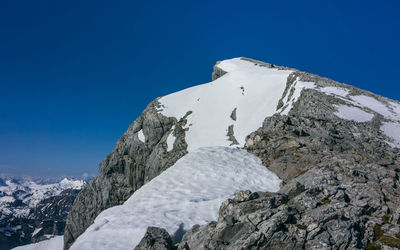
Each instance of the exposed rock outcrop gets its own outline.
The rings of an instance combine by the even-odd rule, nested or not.
[[[175,249],[174,245],[173,245],[171,237],[165,229],[154,227],[149,227],[145,235],[141,241],[135,248],[135,250],[171,250]]]
[[[139,118],[132,124],[116,144],[115,148],[99,166],[99,175],[80,192],[68,217],[64,238],[64,248],[67,250],[77,237],[84,232],[87,227],[92,224],[97,215],[106,208],[121,204],[129,198],[131,194],[153,178],[172,165],[180,158],[187,153],[186,149],[185,132],[183,128],[186,124],[185,117],[178,121],[174,118],[167,118],[157,111],[162,108],[156,100],[151,102]],[[169,133],[173,133],[176,138],[172,151],[168,151],[166,141]],[[144,138],[138,135],[143,134]]]
[[[400,249],[400,188],[400,150],[387,144],[388,137],[379,129],[385,119],[381,114],[368,110],[375,115],[370,121],[362,122],[337,118],[334,106],[346,101],[314,89],[305,89],[287,116],[278,114],[266,119],[261,128],[249,135],[245,149],[261,158],[264,164],[284,181],[281,189],[278,193],[240,192],[234,198],[223,203],[220,209],[218,221],[201,226],[196,226],[184,236],[178,249],[366,249]],[[327,79],[303,73],[295,73],[304,81],[312,81],[321,86],[344,86]],[[370,95],[384,103],[384,99],[346,85],[355,94]]]

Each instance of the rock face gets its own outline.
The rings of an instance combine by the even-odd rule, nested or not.
[[[195,227],[184,235],[178,249],[359,249],[400,248],[400,103],[344,84],[311,74],[241,57],[249,66],[288,71],[286,85],[278,103],[274,106],[275,114],[265,118],[261,126],[246,137],[244,146],[237,142],[243,140],[237,137],[236,125],[228,126],[225,134],[228,145],[242,147],[259,157],[265,166],[274,172],[284,181],[279,193],[251,192],[243,191],[221,205],[218,221]],[[99,176],[78,195],[67,222],[65,237],[65,250],[90,225],[102,210],[120,204],[145,183],[172,165],[188,151],[184,133],[190,129],[186,119],[192,113],[189,109],[183,118],[167,117],[158,111],[162,108],[159,102],[154,100],[121,138],[112,153],[100,164]],[[227,115],[228,122],[234,125],[243,113],[240,106],[234,106]],[[231,76],[217,64],[214,68],[213,80]],[[176,138],[172,149],[168,149],[167,137],[172,133]],[[242,96],[249,94],[247,86],[240,89]],[[229,68],[231,64],[224,65]]]
[[[165,117],[158,112],[159,106],[157,100],[151,102],[142,114],[128,129],[117,143],[115,148],[99,166],[99,175],[80,192],[68,217],[64,237],[64,248],[68,249],[78,236],[84,232],[87,227],[91,225],[98,214],[105,209],[116,205],[120,205],[130,197],[132,193],[173,164],[180,158],[187,153],[186,148],[187,146],[184,140],[185,130],[182,128],[186,123],[185,117],[179,120],[172,118]],[[168,151],[168,146],[166,141],[171,132],[176,139],[172,150]]]

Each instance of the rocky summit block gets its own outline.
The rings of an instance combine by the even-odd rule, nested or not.
[[[135,250],[170,250],[175,249],[174,245],[173,245],[171,237],[165,229],[154,227],[149,227],[147,230],[145,235],[138,245],[135,248]]]
[[[93,221],[102,210],[125,202],[132,193],[173,164],[189,151],[195,148],[218,142],[224,146],[241,147],[259,157],[265,166],[274,172],[283,180],[281,190],[277,193],[255,192],[241,192],[221,205],[218,222],[212,222],[207,225],[195,226],[185,234],[178,249],[395,249],[400,247],[400,103],[323,77],[246,58],[237,58],[220,62],[214,67],[213,82],[199,86],[153,101],[120,139],[112,153],[100,164],[99,176],[79,194],[67,221],[65,240],[66,250]],[[231,97],[227,104],[221,101],[213,106],[202,99],[227,95]],[[274,84],[274,96],[267,96],[270,91],[265,85]],[[265,114],[260,121],[251,119],[262,115],[265,109]],[[221,92],[208,93],[214,89]]]

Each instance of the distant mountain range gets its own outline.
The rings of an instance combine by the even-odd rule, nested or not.
[[[64,231],[66,217],[78,192],[86,185],[86,181],[82,180],[74,180],[65,178],[59,181],[57,178],[40,177],[6,177],[0,179],[0,249],[9,249],[13,247],[39,241],[57,235],[62,235]]]

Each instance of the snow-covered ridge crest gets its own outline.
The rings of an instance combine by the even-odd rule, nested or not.
[[[278,104],[286,87],[287,79],[292,70],[284,70],[276,68],[269,68],[253,62],[239,58],[235,58],[228,60],[222,61],[216,66],[222,71],[226,73],[211,82],[186,89],[163,97],[159,99],[162,108],[159,111],[164,115],[168,117],[174,117],[178,120],[184,116],[188,111],[193,111],[187,118],[187,125],[186,140],[189,152],[201,147],[210,146],[233,146],[237,144],[240,146],[244,145],[246,136],[261,126],[264,119],[276,113]],[[232,125],[232,136],[236,139],[237,143],[229,139],[228,132],[228,127]]]
[[[191,111],[191,114],[187,116],[186,133],[185,139],[188,145],[187,150],[190,152],[198,148],[208,146],[245,146],[245,137],[260,127],[264,119],[278,113],[286,116],[292,108],[304,89],[313,89],[334,97],[338,99],[340,104],[332,103],[337,117],[358,122],[370,122],[376,113],[383,116],[385,120],[381,127],[381,131],[393,141],[395,146],[400,146],[400,139],[394,129],[400,128],[400,104],[344,84],[333,82],[326,86],[319,84],[317,78],[306,80],[302,79],[306,73],[293,69],[282,67],[245,58],[235,58],[218,62],[214,68],[213,81],[208,83],[192,87],[163,97],[158,100],[161,107],[158,112],[168,117],[174,117],[178,120]]]

